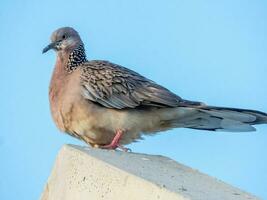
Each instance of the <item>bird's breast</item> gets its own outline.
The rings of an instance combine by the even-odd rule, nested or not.
[[[51,114],[54,121],[56,125],[60,130],[64,132],[68,131],[69,123],[70,123],[73,110],[73,108],[78,101],[81,97],[80,86],[80,81],[79,77],[81,71],[77,70],[71,73],[66,72],[64,68],[64,64],[60,62],[60,59],[58,59],[51,79],[49,90],[49,97]]]

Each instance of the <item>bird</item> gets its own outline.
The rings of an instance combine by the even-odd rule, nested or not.
[[[87,60],[84,44],[78,32],[73,27],[62,27],[54,31],[51,36],[51,43],[43,49],[42,54],[52,49],[56,52],[56,61],[49,88],[49,98],[51,114],[54,121],[59,130],[77,138],[94,147],[104,149],[119,149],[124,151],[128,151],[125,145],[135,142],[143,138],[143,135],[151,135],[174,128],[185,128],[210,131],[242,132],[255,131],[254,125],[267,123],[267,113],[255,110],[223,107],[210,106],[202,102],[186,100],[177,95],[166,88],[130,69],[114,63],[104,60]]]

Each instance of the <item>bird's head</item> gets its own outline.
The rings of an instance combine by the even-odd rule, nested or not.
[[[62,27],[64,28],[60,28],[54,31],[51,36],[51,43],[47,46],[44,48],[42,52],[45,53],[51,49],[53,49],[58,52],[63,51],[71,51],[76,48],[80,45],[83,44],[79,35],[77,31],[70,27]]]

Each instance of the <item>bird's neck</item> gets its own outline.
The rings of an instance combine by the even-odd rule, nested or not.
[[[81,44],[80,45],[64,55],[63,57],[68,58],[62,62],[66,63],[64,65],[65,70],[69,73],[73,72],[74,71],[85,62],[87,61],[84,46],[85,45]]]

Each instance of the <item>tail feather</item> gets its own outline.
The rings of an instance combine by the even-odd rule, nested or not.
[[[260,124],[266,124],[267,122],[267,113],[261,112],[261,111],[245,109],[234,108],[220,107],[211,106],[207,106],[206,109],[210,110],[223,111],[229,112],[231,111],[237,114],[238,113],[242,114],[243,116],[245,115],[249,116],[248,115],[255,117],[255,120],[252,120],[251,125]]]
[[[206,106],[195,106],[189,105],[187,108],[196,109],[199,113],[192,118],[184,119],[184,127],[194,129],[214,131],[240,132],[256,131],[256,129],[251,125],[262,124],[267,124],[267,113],[262,112],[254,110],[243,109],[231,108],[222,107]]]

